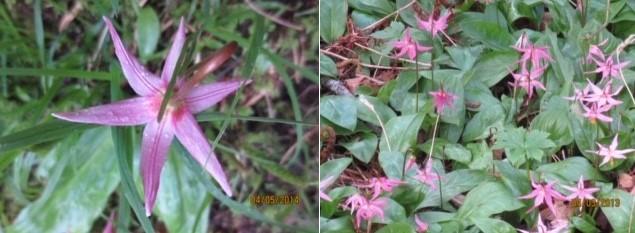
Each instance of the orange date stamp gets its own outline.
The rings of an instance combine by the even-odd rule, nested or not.
[[[276,195],[271,195],[255,194],[250,197],[250,201],[252,205],[256,206],[269,205],[299,205],[300,203],[300,198],[299,194]]]
[[[572,200],[571,199],[570,205],[575,208],[583,207],[619,207],[621,203],[619,198],[608,198],[588,199],[584,199],[582,200],[577,198]]]

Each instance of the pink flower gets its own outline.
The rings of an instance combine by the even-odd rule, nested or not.
[[[455,100],[456,96],[449,92],[446,92],[442,87],[439,91],[433,92],[428,93],[433,96],[433,103],[435,107],[437,114],[441,114],[446,107],[451,107],[453,104],[454,99]]]
[[[374,198],[370,200],[367,199],[361,195],[356,193],[348,198],[344,205],[344,209],[351,209],[351,214],[356,211],[356,224],[358,228],[363,220],[370,221],[373,217],[378,216],[383,219],[384,217],[384,209],[386,202],[386,198]]]
[[[530,98],[533,97],[534,89],[538,88],[544,90],[545,90],[545,86],[541,83],[540,78],[544,72],[545,67],[535,67],[529,72],[527,71],[526,66],[523,66],[520,73],[511,73],[515,81],[513,83],[509,83],[514,87],[518,87],[522,88],[526,90]]]
[[[600,150],[596,151],[591,151],[594,153],[604,158],[600,164],[600,166],[601,166],[607,163],[613,159],[625,159],[625,154],[627,154],[635,151],[635,149],[631,149],[619,150],[617,148],[619,143],[618,139],[618,135],[616,134],[613,139],[611,144],[607,147],[604,146],[598,143],[597,144]]]
[[[567,200],[572,200],[576,198],[583,199],[581,200],[588,199],[594,199],[593,195],[591,195],[595,192],[599,191],[599,188],[585,188],[584,185],[583,178],[581,175],[580,177],[576,187],[562,186],[566,189],[572,192],[569,196],[566,197]]]
[[[611,106],[600,106],[596,104],[591,104],[590,108],[583,104],[582,106],[585,111],[586,112],[582,115],[587,118],[593,123],[595,123],[597,119],[598,120],[605,122],[612,122],[612,118],[606,115],[603,114],[608,111],[609,111]]]
[[[432,189],[436,189],[436,181],[440,179],[440,177],[437,173],[433,171],[432,164],[432,160],[429,158],[426,163],[426,167],[418,171],[415,177],[418,180],[422,183],[426,184],[432,188]]]
[[[185,41],[185,26],[182,18],[167,57],[160,77],[151,73],[139,63],[137,59],[128,53],[110,20],[104,17],[115,47],[115,52],[121,64],[124,74],[133,90],[141,96],[117,102],[85,109],[74,112],[58,113],[52,115],[57,118],[74,122],[115,126],[122,126],[145,125],[141,149],[141,170],[144,190],[146,214],[150,215],[154,205],[159,187],[160,175],[162,169],[173,138],[176,137],[190,153],[212,176],[216,180],[227,195],[231,196],[232,192],[226,176],[223,169],[196,120],[194,115],[214,105],[239,88],[242,82],[234,81],[200,85],[182,80],[177,83],[174,94],[171,98],[161,121],[157,121],[160,106],[168,85],[176,66],[179,55]]]
[[[547,47],[543,46],[537,46],[531,43],[528,38],[527,35],[523,33],[513,48],[520,52],[521,52],[521,57],[519,60],[520,63],[526,64],[527,61],[531,61],[532,67],[539,67],[543,61],[546,62],[554,60],[551,57]]]
[[[351,214],[358,208],[361,206],[366,204],[367,200],[366,198],[358,193],[356,193],[347,198],[347,199],[344,204],[344,208],[346,209],[350,209],[351,210]]]
[[[437,36],[439,32],[444,33],[448,26],[448,20],[451,15],[451,11],[446,11],[445,13],[441,15],[435,21],[434,16],[434,15],[435,14],[431,13],[427,20],[424,20],[418,19],[418,21],[420,29],[430,32],[433,38]]]
[[[405,168],[406,172],[413,168],[416,164],[416,158],[413,156],[409,156],[408,160],[406,162]]]
[[[416,232],[418,233],[422,233],[427,231],[428,227],[427,223],[420,219],[418,215],[415,215]]]
[[[587,56],[587,60],[588,62],[593,61],[599,61],[597,60],[603,61],[606,59],[606,55],[605,54],[600,47],[600,46],[604,46],[608,41],[608,39],[606,39],[599,44],[597,45],[591,45],[589,49],[589,52]]]
[[[604,89],[602,89],[592,83],[588,79],[588,86],[591,90],[591,93],[586,96],[583,100],[586,101],[595,103],[599,106],[607,106],[607,109],[620,104],[623,102],[612,98],[619,93],[622,88],[622,86],[612,93],[611,92],[611,87],[612,81],[610,80],[606,83]]]
[[[335,177],[333,176],[331,176],[322,181],[320,181],[319,188],[319,197],[327,201],[332,201],[331,197],[323,191],[327,188],[335,181]]]
[[[565,220],[555,220],[556,224],[552,224],[553,229],[549,229],[544,223],[541,217],[538,213],[538,217],[536,229],[537,231],[532,232],[519,229],[518,230],[523,233],[558,233],[567,232],[565,231],[568,226],[568,222]]]
[[[115,212],[111,212],[110,217],[109,217],[106,225],[103,230],[103,233],[115,233],[116,231],[116,230],[113,225],[114,221]]]
[[[549,182],[545,185],[535,183],[532,176],[531,180],[531,184],[534,190],[528,194],[524,196],[519,197],[519,199],[534,199],[534,203],[533,207],[528,210],[528,212],[538,207],[543,203],[545,203],[553,214],[556,215],[556,211],[554,205],[554,200],[565,200],[565,197],[555,190],[553,189],[553,185],[557,182]]]
[[[392,179],[384,177],[380,177],[378,178],[371,178],[369,184],[365,185],[361,185],[360,187],[372,188],[373,189],[373,193],[372,198],[376,198],[381,194],[382,190],[386,192],[392,192],[394,188],[404,183],[401,180],[397,179]]]
[[[580,90],[575,87],[574,88],[574,96],[569,97],[565,97],[563,98],[569,100],[574,101],[580,101],[588,98],[590,91],[590,87],[587,83],[587,86],[582,90]]]
[[[407,54],[407,57],[411,59],[415,59],[417,55],[417,52],[424,52],[428,51],[432,49],[431,47],[422,46],[418,44],[416,40],[412,38],[410,29],[409,28],[405,30],[404,35],[402,39],[395,42],[393,44],[394,47],[400,51],[394,56],[401,57]]]
[[[621,70],[629,64],[629,60],[618,64],[613,64],[616,62],[610,57],[604,60],[594,60],[597,66],[597,69],[592,72],[595,73],[601,73],[603,79],[609,77],[618,77]]]

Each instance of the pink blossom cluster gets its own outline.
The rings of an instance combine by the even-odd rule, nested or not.
[[[535,89],[540,89],[545,90],[545,87],[540,79],[544,73],[548,65],[548,62],[553,61],[547,47],[545,46],[539,46],[532,43],[528,38],[527,34],[523,34],[513,47],[516,50],[522,54],[518,62],[520,66],[518,73],[512,73],[515,82],[510,82],[510,85],[516,88],[521,88],[527,91],[529,98],[533,96]]]

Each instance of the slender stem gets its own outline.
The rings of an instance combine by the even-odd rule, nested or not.
[[[418,54],[420,53],[416,52],[415,53],[415,77],[416,91],[415,96],[416,94],[415,105],[415,112],[418,112],[419,102],[419,91],[420,93],[419,84],[419,73]]]
[[[397,14],[402,11],[409,7],[416,2],[416,0],[412,0],[412,1],[405,5],[393,12],[380,19],[366,27],[362,29],[362,31],[366,31],[371,29],[382,23],[385,20],[396,14]]]
[[[369,218],[367,225],[367,233],[370,233],[371,231],[372,225],[372,223]]]
[[[431,159],[435,143],[435,141],[438,125],[440,117],[440,113],[437,113],[437,116],[435,122],[435,126],[434,126],[432,138],[430,150],[428,159]]]
[[[379,51],[369,47],[363,45],[356,42],[355,44],[356,46],[374,53],[379,55],[387,57],[391,59],[414,64],[418,64],[423,66],[426,67],[430,67],[430,64],[418,61],[419,60],[412,60],[404,58],[396,57],[384,54]]]
[[[625,79],[624,75],[622,71],[622,69],[618,69],[620,74],[620,77],[624,84],[629,94],[629,96],[634,106],[635,106],[635,97],[634,97],[632,92],[630,88]],[[619,55],[620,55],[619,49],[618,52],[616,54],[617,64],[620,64],[620,59]]]

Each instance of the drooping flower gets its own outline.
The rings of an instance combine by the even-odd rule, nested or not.
[[[323,191],[327,188],[335,181],[335,177],[334,176],[330,176],[324,180],[319,182],[319,197],[327,201],[332,201],[331,197]]]
[[[540,67],[542,62],[548,62],[553,60],[546,46],[538,46],[530,42],[527,34],[523,33],[513,48],[521,53],[521,58],[519,59],[519,63],[526,65],[527,61],[531,62],[532,68]]]
[[[586,112],[582,115],[587,118],[593,123],[595,123],[597,119],[598,120],[605,122],[612,122],[612,118],[604,114],[606,112],[610,110],[610,106],[600,106],[597,104],[593,104],[589,107],[583,104],[582,106],[585,111]]]
[[[526,90],[530,98],[532,97],[535,89],[538,88],[544,90],[546,89],[540,80],[540,78],[544,72],[545,67],[533,67],[530,72],[526,68],[526,66],[522,66],[520,73],[512,73],[513,79],[514,77],[514,82],[509,84],[514,87],[518,87],[522,88]]]
[[[409,27],[405,31],[402,39],[397,41],[393,43],[395,49],[399,50],[395,56],[397,57],[401,57],[405,55],[410,59],[415,59],[417,55],[417,52],[425,52],[430,50],[433,48],[420,45],[411,35],[411,31]]]
[[[160,107],[169,82],[176,67],[177,61],[185,41],[185,25],[182,18],[167,57],[160,77],[153,74],[143,67],[135,57],[128,53],[110,20],[104,17],[107,26],[114,44],[116,55],[121,64],[124,75],[132,89],[140,96],[104,105],[92,107],[74,112],[56,113],[52,115],[60,119],[74,122],[115,126],[124,126],[145,125],[141,148],[141,172],[144,190],[146,215],[150,215],[155,203],[157,193],[159,188],[160,174],[166,159],[169,148],[174,137],[178,139],[189,152],[212,176],[216,180],[227,195],[231,196],[232,192],[229,183],[221,165],[208,142],[194,115],[216,104],[235,91],[245,82],[236,81],[220,82],[212,84],[201,84],[189,82],[182,79],[178,82],[173,95],[168,104],[164,115],[161,121],[157,120]],[[219,66],[232,55],[233,49],[219,53],[226,58],[218,58]]]
[[[534,199],[534,203],[533,207],[528,210],[528,212],[536,208],[542,204],[545,203],[553,214],[556,215],[556,211],[554,205],[554,201],[559,200],[566,200],[564,196],[557,191],[553,189],[553,185],[557,182],[555,181],[549,182],[545,185],[539,183],[535,183],[532,176],[531,178],[531,183],[533,190],[529,194],[519,197],[519,199]]]
[[[394,188],[404,183],[404,182],[398,179],[393,179],[385,177],[381,177],[377,178],[373,177],[367,185],[360,185],[360,187],[364,187],[373,189],[373,193],[372,197],[375,198],[379,196],[382,192],[383,191],[388,192],[392,192]]]
[[[437,19],[434,19],[434,15],[432,12],[429,16],[428,19],[424,20],[418,19],[418,23],[421,30],[424,30],[430,33],[431,33],[432,37],[436,37],[437,36],[439,32],[444,33],[448,26],[448,20],[451,15],[451,11],[446,11],[445,13],[440,15]]]
[[[607,163],[613,159],[626,159],[625,155],[627,154],[635,151],[635,149],[631,149],[619,150],[617,149],[619,142],[617,133],[613,139],[611,144],[607,147],[604,146],[598,143],[595,143],[598,145],[599,149],[596,151],[591,151],[594,153],[604,158],[600,164],[600,166],[601,166]]]
[[[356,223],[358,228],[361,224],[362,220],[370,221],[374,217],[378,217],[384,220],[384,208],[386,204],[386,198],[376,198],[367,201],[358,207],[356,214]]]
[[[446,107],[451,107],[456,97],[455,95],[449,92],[446,92],[442,87],[441,89],[435,92],[431,92],[428,94],[432,95],[433,99],[433,104],[435,107],[437,114],[441,114]]]
[[[549,229],[544,223],[539,213],[538,215],[538,219],[536,225],[536,231],[525,231],[527,230],[518,229],[520,232],[525,233],[562,233],[567,231],[565,231],[568,227],[568,222],[565,220],[555,220],[555,225],[552,221],[552,229]]]
[[[608,59],[602,60],[594,60],[597,66],[597,69],[592,72],[595,73],[601,73],[602,75],[602,79],[604,79],[608,77],[619,77],[620,71],[627,66],[630,62],[626,61],[617,64],[616,65],[614,60],[610,57],[606,58]]]
[[[422,183],[426,184],[432,188],[432,189],[436,189],[436,183],[440,178],[440,176],[434,171],[433,170],[432,164],[432,160],[429,158],[426,163],[425,167],[424,168],[419,170],[415,176],[415,178],[421,182]]]
[[[596,45],[591,45],[589,49],[589,52],[586,59],[587,59],[587,62],[594,61],[604,61],[606,58],[606,56],[602,49],[600,47],[605,45],[608,41],[608,39],[607,39]]]
[[[588,80],[588,87],[590,87],[591,91],[583,100],[589,102],[595,103],[601,106],[605,106],[608,108],[621,104],[623,102],[612,98],[616,95],[621,91],[622,87],[621,85],[616,91],[612,92],[611,90],[612,80],[609,80],[605,85],[604,89],[597,86]]]
[[[367,200],[365,197],[358,193],[356,193],[347,198],[347,199],[344,204],[344,208],[346,209],[350,209],[351,210],[351,214],[359,207],[367,202]]]
[[[581,101],[588,98],[591,90],[589,85],[587,83],[587,86],[582,90],[580,90],[574,86],[574,95],[570,97],[565,97],[563,98],[569,100],[574,101]]]
[[[415,215],[416,232],[418,233],[422,233],[427,231],[428,228],[428,224],[424,222],[424,221],[420,219],[418,215]]]
[[[586,199],[595,199],[592,194],[595,192],[599,191],[599,188],[585,188],[584,185],[583,178],[581,175],[577,184],[577,187],[563,186],[566,189],[572,192],[572,193],[565,198],[568,200],[572,200],[576,198],[583,200]]]

